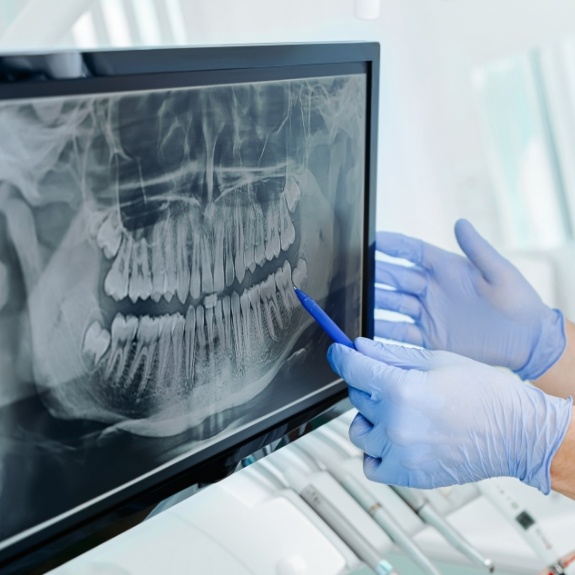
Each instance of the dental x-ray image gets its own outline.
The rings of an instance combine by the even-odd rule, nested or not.
[[[0,375],[0,543],[173,462],[194,453],[248,425],[335,384],[324,356],[330,341],[298,304],[292,286],[303,288],[327,310],[351,338],[359,334],[361,317],[367,86],[364,74],[345,75],[96,94],[92,93],[0,101]]]

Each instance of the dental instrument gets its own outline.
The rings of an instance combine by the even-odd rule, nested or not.
[[[372,518],[397,546],[401,550],[427,575],[440,575],[440,573],[412,539],[410,535],[396,522],[382,505],[380,499],[375,497],[367,479],[361,475],[353,474],[352,470],[343,466],[341,462],[342,456],[334,446],[325,442],[323,436],[321,439],[313,434],[309,434],[299,439],[295,446],[298,449],[305,452],[308,457],[321,462],[335,479]]]
[[[507,520],[541,560],[545,561],[558,575],[575,575],[575,563],[565,566],[561,564],[559,552],[555,548],[553,543],[532,514],[526,509],[524,505],[515,499],[503,485],[500,481],[494,478],[478,483],[479,490]]]
[[[495,568],[491,559],[487,558],[458,532],[448,524],[427,498],[419,490],[389,485],[388,487],[396,493],[420,518],[423,522],[431,526],[443,536],[445,540],[474,563],[485,568],[490,572],[494,572]],[[344,457],[361,457],[361,452],[343,436],[343,428],[347,434],[347,426],[342,426],[343,421],[339,418],[318,429],[320,438]],[[305,440],[310,441],[306,436]]]
[[[389,540],[364,512],[353,499],[345,493],[331,475],[315,466],[313,467],[292,449],[286,447],[260,462],[265,466],[271,465],[284,479],[287,485],[296,491],[301,497],[363,562],[367,565],[378,575],[399,575],[392,565],[381,557],[380,548],[386,545],[384,538],[391,544]],[[337,500],[340,507],[346,508],[346,514],[333,504],[331,500]]]
[[[495,571],[495,567],[491,559],[484,557],[482,553],[469,543],[459,532],[452,528],[438,512],[433,507],[429,501],[420,491],[415,489],[395,486],[389,486],[425,523],[435,528],[444,538],[448,542],[455,548],[473,562],[485,568],[491,573]]]

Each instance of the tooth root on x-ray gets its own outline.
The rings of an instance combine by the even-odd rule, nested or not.
[[[215,222],[214,237],[215,242],[214,249],[214,269],[213,273],[214,289],[217,293],[221,293],[225,288],[224,265],[224,233],[225,233],[223,220],[219,219]]]
[[[171,364],[172,370],[170,382],[175,382],[176,385],[179,385],[182,379],[183,361],[184,336],[185,332],[185,318],[179,313],[175,313],[171,318],[171,339],[172,347]]]
[[[243,292],[240,296],[241,317],[242,327],[242,341],[245,348],[246,353],[249,354],[251,345],[250,329],[251,323],[251,315],[249,295],[249,289]]]
[[[165,266],[163,252],[163,244],[164,240],[163,233],[163,225],[157,223],[154,227],[152,237],[152,254],[151,258],[152,262],[152,267],[151,271],[152,275],[152,290],[151,297],[157,304],[164,294]]]
[[[194,299],[198,299],[200,297],[202,290],[201,283],[202,255],[201,257],[202,249],[202,235],[200,231],[192,225],[191,265],[190,284],[190,294]]]
[[[169,218],[163,222],[165,230],[163,247],[164,247],[165,270],[164,285],[164,296],[168,303],[171,301],[177,290],[177,265],[175,249],[175,241],[173,228],[175,223],[171,218]]]
[[[248,268],[252,274],[256,267],[254,251],[255,231],[254,227],[255,225],[255,214],[252,206],[248,206],[246,210],[244,221],[244,264],[247,270]]]
[[[196,315],[194,306],[190,306],[187,311],[185,323],[185,373],[190,382],[194,373],[195,352],[196,338]]]
[[[263,298],[264,311],[264,315],[266,322],[267,329],[270,337],[275,341],[278,341],[278,336],[274,324],[272,312],[270,302],[271,301],[269,297],[266,292]]]
[[[203,365],[205,361],[206,357],[206,345],[205,320],[205,311],[203,306],[199,305],[196,309],[196,331],[197,349],[197,353],[196,364]]]
[[[259,284],[255,284],[249,291],[248,295],[253,314],[253,321],[255,325],[255,332],[259,343],[263,343],[264,339],[261,302],[261,288]]]
[[[159,324],[158,360],[157,369],[157,382],[161,388],[168,385],[168,380],[170,377],[169,369],[171,364],[171,359],[170,355],[172,344],[172,316],[168,315],[163,315],[158,318]]]
[[[209,350],[208,354],[210,365],[210,373],[214,373],[215,369],[215,352],[214,329],[214,307],[210,307],[205,309],[205,317],[207,337],[208,346]]]
[[[231,352],[232,348],[232,331],[231,306],[230,297],[227,295],[222,298],[222,307],[224,327],[225,341],[225,347],[228,352]]]
[[[159,386],[162,387],[166,385],[165,379],[169,364],[169,355],[171,343],[171,326],[169,323],[169,316],[167,315],[158,316],[159,332],[157,354],[157,377],[156,379]]]
[[[240,298],[236,291],[233,291],[231,295],[231,303],[232,325],[234,340],[234,347],[239,363],[241,364],[243,360],[242,337],[241,315],[240,306]]]
[[[144,316],[140,318],[137,334],[137,345],[135,355],[128,377],[131,382],[140,372],[140,380],[138,384],[137,395],[140,397],[144,392],[153,375],[154,362],[158,340],[160,325],[159,319],[148,316]]]
[[[106,379],[110,379],[115,383],[119,383],[123,382],[123,375],[126,368],[130,350],[136,334],[138,326],[138,320],[133,316],[126,317],[117,313],[112,322],[111,331],[111,336],[112,342],[105,373]]]
[[[279,329],[283,329],[283,324],[277,298],[276,285],[274,274],[270,274],[266,280],[262,283],[261,292],[262,299],[264,306],[264,313],[269,333],[273,340],[277,342],[278,338],[276,331],[275,326],[276,323]]]
[[[278,299],[277,292],[275,288],[275,279],[274,275],[270,275],[268,279],[268,292],[270,307],[271,312],[273,312],[273,317],[276,321],[280,329],[284,329],[284,324],[280,310]]]
[[[255,231],[254,246],[255,244],[254,255],[256,263],[262,268],[266,261],[265,252],[265,242],[264,219],[264,215],[261,207],[259,203],[255,201],[253,208],[254,208],[255,222]]]
[[[241,205],[239,200],[236,201],[234,208],[234,215],[233,219],[234,227],[234,265],[237,279],[239,283],[243,282],[245,275],[244,254],[245,248],[244,244],[243,225],[243,218]]]
[[[234,282],[235,278],[233,248],[233,236],[232,231],[228,228],[224,237],[225,263],[225,279],[226,287],[230,287]],[[233,214],[231,210],[227,211],[228,218],[225,220],[228,222],[232,221],[230,218]]]
[[[216,324],[216,328],[218,337],[218,340],[224,355],[228,355],[231,351],[227,345],[225,329],[223,317],[223,303],[221,299],[217,299],[214,309],[214,316]]]
[[[202,234],[201,247],[201,287],[203,293],[212,293],[214,290],[213,276],[211,258],[211,242],[209,237],[205,233]]]
[[[177,281],[177,296],[181,303],[184,304],[188,296],[191,284],[190,270],[190,266],[188,258],[188,222],[187,218],[179,217],[176,226],[176,239]]]

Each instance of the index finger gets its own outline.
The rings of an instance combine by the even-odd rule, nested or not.
[[[427,244],[421,240],[398,233],[384,231],[376,232],[376,250],[394,257],[405,259],[417,265],[424,267],[426,262],[426,250]]]

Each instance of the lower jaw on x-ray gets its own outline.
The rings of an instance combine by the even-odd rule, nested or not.
[[[17,458],[11,442],[20,417],[32,459],[49,445],[46,452],[67,459],[89,451],[116,434],[129,443],[133,459],[106,479],[105,449],[97,457],[102,482],[93,490],[111,488],[151,467],[148,449],[156,465],[179,453],[186,453],[267,413],[270,405],[284,406],[335,381],[322,356],[329,343],[298,305],[291,286],[300,287],[322,303],[351,337],[358,334],[361,297],[361,259],[365,120],[354,103],[365,101],[365,81],[359,75],[147,92],[13,101],[0,104],[0,122],[11,135],[0,142],[0,339],[2,347],[0,474]],[[0,507],[16,490],[5,481],[0,486]]]

